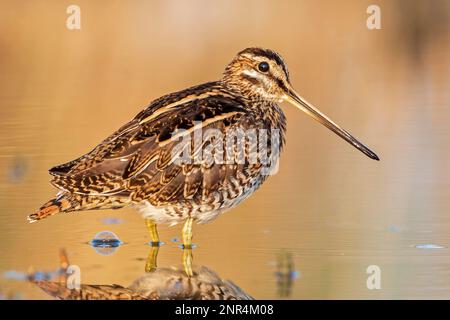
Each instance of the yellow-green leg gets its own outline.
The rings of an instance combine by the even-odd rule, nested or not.
[[[193,275],[192,265],[193,259],[192,249],[190,248],[184,248],[183,251],[183,264],[184,270],[186,274],[188,277],[192,277]]]
[[[145,272],[152,272],[156,270],[157,268],[157,257],[159,249],[159,246],[152,246],[146,262],[145,268]]]
[[[185,222],[182,230],[183,246],[183,265],[186,275],[190,277],[193,275],[192,266],[193,257],[192,252],[192,236],[193,238],[192,232],[193,218],[189,217]]]
[[[160,246],[161,244],[157,230],[157,224],[151,219],[145,219],[145,222],[150,235],[151,241],[151,245],[154,246]]]
[[[193,235],[192,234],[192,230],[193,218],[189,217],[185,222],[182,230],[183,246],[186,249],[191,249],[192,247],[192,239]]]
[[[145,221],[151,240],[150,245],[151,243],[151,250],[148,256],[145,267],[145,271],[147,272],[151,272],[156,270],[157,266],[157,257],[159,249],[159,248],[161,244],[157,230],[157,224],[151,219],[145,219]]]

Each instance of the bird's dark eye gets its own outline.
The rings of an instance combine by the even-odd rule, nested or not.
[[[264,73],[268,71],[269,69],[269,64],[266,62],[262,62],[258,64],[258,67],[259,71],[264,72]]]

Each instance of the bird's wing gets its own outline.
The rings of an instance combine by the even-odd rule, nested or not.
[[[150,198],[154,204],[162,204],[180,198],[190,198],[206,190],[213,190],[225,177],[234,175],[240,166],[208,165],[195,163],[179,165],[173,161],[172,153],[175,147],[180,146],[180,139],[189,136],[191,140],[196,130],[214,128],[222,132],[233,126],[242,125],[244,121],[250,124],[251,120],[240,102],[223,92],[210,89],[204,93],[198,89],[193,93],[186,94],[184,98],[167,96],[165,102],[154,108],[157,101],[114,134],[109,137],[88,154],[68,164],[66,172],[60,173],[55,169],[52,183],[59,188],[72,193],[91,195],[105,195],[132,196],[135,201]],[[198,149],[205,148],[205,144],[193,144],[192,154],[196,154]]]
[[[186,101],[195,96],[201,94],[219,86],[217,82],[211,82],[166,95],[154,101],[142,111],[132,120],[124,125],[100,143],[94,149],[82,156],[69,162],[52,167],[49,171],[50,174],[54,176],[62,176],[77,173],[89,168],[102,161],[104,157],[110,155],[112,146],[119,145],[121,141],[125,141],[139,126],[141,121],[146,118],[163,110],[167,110],[171,107],[176,107],[178,102],[182,100]]]

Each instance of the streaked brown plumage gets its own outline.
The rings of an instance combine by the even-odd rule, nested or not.
[[[112,285],[101,285],[81,284],[79,289],[69,289],[65,282],[43,281],[36,281],[35,284],[48,294],[56,298],[63,300],[253,300],[253,298],[232,282],[228,280],[223,280],[213,271],[208,268],[203,266],[195,270],[192,276],[187,276],[182,269],[168,268],[160,268],[137,279],[128,287],[114,284]]]
[[[109,285],[105,284],[93,285],[95,284],[79,284],[79,288],[69,288],[67,281],[69,261],[65,250],[61,250],[60,257],[60,279],[36,280],[33,273],[28,276],[30,282],[34,283],[40,288],[52,297],[63,300],[253,300],[253,298],[230,280],[221,279],[217,273],[204,266],[197,268],[193,271],[191,276],[187,276],[183,270],[178,268],[157,268],[136,279],[130,286],[126,287],[120,285],[114,284]]]
[[[245,130],[267,129],[267,145],[271,144],[271,135],[276,131],[280,133],[279,150],[283,145],[286,126],[285,116],[277,103],[284,101],[290,102],[304,111],[370,157],[379,160],[376,155],[295,93],[291,86],[286,65],[278,54],[268,49],[249,48],[240,52],[226,68],[221,80],[200,85],[164,96],[154,101],[133,119],[107,138],[90,152],[73,161],[54,167],[49,171],[53,176],[52,184],[60,190],[56,198],[51,200],[37,212],[29,216],[30,223],[60,212],[116,208],[132,205],[141,210],[146,218],[156,223],[169,223],[174,224],[187,220],[206,222],[212,220],[220,213],[231,208],[250,195],[265,181],[267,174],[262,172],[263,164],[248,161],[252,151],[246,142],[236,142],[244,144],[245,162],[228,164],[197,162],[182,165],[173,162],[172,153],[178,142],[171,138],[182,130],[187,130],[178,137],[188,135],[195,140],[194,131],[200,128],[204,130],[213,128],[219,130],[225,138],[228,133],[238,128]],[[192,142],[192,156],[218,141],[212,141],[198,145]],[[269,168],[278,161],[278,153],[272,155],[269,148]],[[228,151],[237,158],[237,147]],[[186,242],[189,242],[190,226],[186,232]]]

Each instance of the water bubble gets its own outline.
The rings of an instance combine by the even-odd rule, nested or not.
[[[119,246],[123,244],[123,243],[113,232],[109,231],[103,231],[98,233],[97,233],[94,238],[89,243],[91,246],[95,248],[97,253],[104,255],[109,255],[115,252]]]

